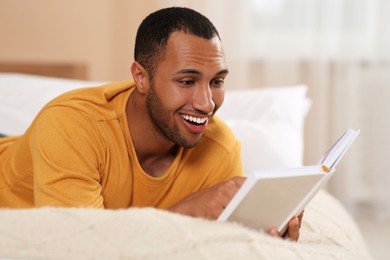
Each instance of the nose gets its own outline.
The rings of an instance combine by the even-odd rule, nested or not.
[[[209,84],[205,84],[201,86],[200,86],[195,90],[193,98],[193,105],[194,109],[200,112],[204,113],[209,114],[213,112],[215,108],[215,103],[213,100],[213,95],[212,90]]]

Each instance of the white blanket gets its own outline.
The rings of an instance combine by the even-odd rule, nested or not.
[[[335,259],[372,259],[367,251],[360,234],[353,220],[336,200],[325,192],[320,192],[306,210],[299,243],[272,237],[262,232],[251,230],[234,223],[225,223],[183,216],[152,208],[119,210],[43,208],[26,210],[0,210],[0,257],[9,258],[38,259],[198,259]]]

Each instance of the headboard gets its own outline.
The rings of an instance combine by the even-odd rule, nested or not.
[[[87,78],[87,69],[85,64],[77,63],[36,63],[32,62],[28,63],[20,62],[0,62],[0,72],[16,73],[20,73],[52,77],[63,78],[86,80]]]

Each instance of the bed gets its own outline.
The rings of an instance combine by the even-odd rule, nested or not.
[[[43,259],[372,259],[366,248],[365,242],[353,218],[333,196],[323,189],[306,208],[299,242],[294,242],[269,236],[261,231],[252,230],[235,223],[219,222],[183,216],[151,208],[134,208],[119,210],[102,210],[87,208],[44,208],[13,210],[0,208],[0,258]],[[225,102],[218,115],[228,123],[241,142],[244,167],[246,174],[255,169],[278,167],[300,166],[303,160],[303,128],[306,114],[310,108],[310,102],[306,96],[307,86],[300,85],[257,89],[227,90]],[[52,98],[64,92],[78,87],[99,85],[104,82],[97,82],[13,73],[0,73],[0,134],[15,135],[22,134],[42,106]]]

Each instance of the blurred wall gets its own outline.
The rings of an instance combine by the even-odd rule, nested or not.
[[[227,88],[238,88],[243,87],[242,75],[247,75],[247,67],[240,62],[241,54],[236,48],[246,48],[242,46],[237,46],[237,34],[231,32],[239,32],[241,24],[237,21],[238,17],[224,14],[245,11],[239,3],[232,5],[224,6],[224,12],[220,12],[221,1],[155,0],[142,1],[128,0],[100,0],[96,1],[90,0],[79,1],[75,0],[62,1],[44,0],[25,1],[21,0],[0,0],[0,62],[57,62],[82,63],[88,66],[88,80],[116,81],[129,79],[131,76],[129,71],[133,56],[134,41],[137,29],[142,19],[152,12],[161,8],[171,6],[185,6],[196,9],[207,16],[217,27],[225,45],[227,61],[231,72],[228,82]]]
[[[132,1],[88,0],[78,1],[74,0],[64,1],[42,0],[27,1],[11,0],[0,0],[0,62],[59,62],[82,63],[86,64],[88,68],[88,80],[122,80],[130,78],[129,67],[132,60],[134,39],[139,22],[153,9],[153,1]]]

